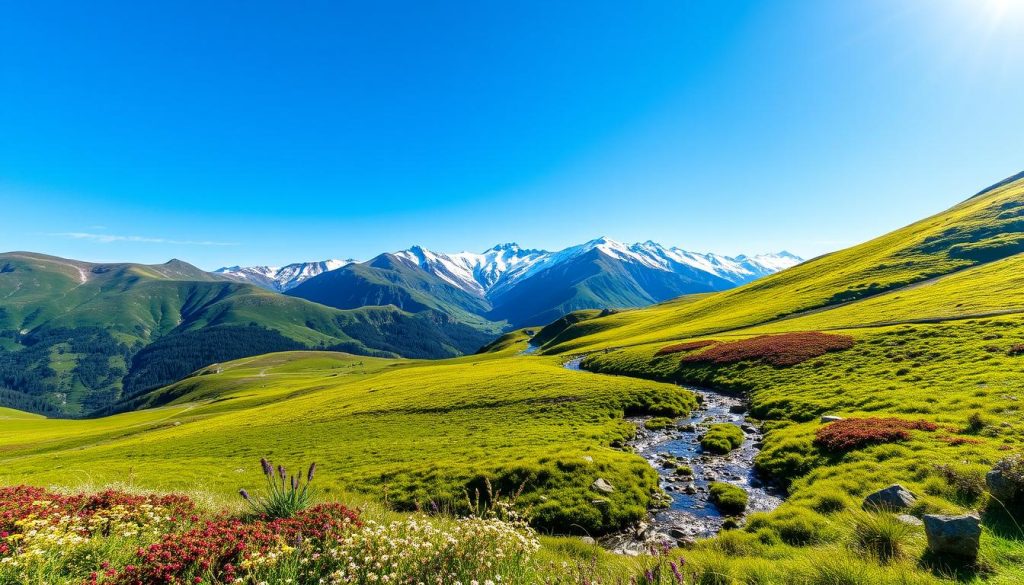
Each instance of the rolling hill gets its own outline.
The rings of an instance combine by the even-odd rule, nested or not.
[[[353,311],[341,311],[212,275],[178,260],[155,266],[131,264],[94,264],[16,251],[0,255],[0,400],[5,404],[53,414],[78,415],[109,407],[125,397],[168,383],[210,363],[273,351],[325,346],[366,354],[417,357],[443,357],[472,352],[492,337],[431,310],[414,315],[393,307],[366,307]]]

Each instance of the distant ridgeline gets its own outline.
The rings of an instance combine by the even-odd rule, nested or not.
[[[77,417],[111,412],[150,390],[180,380],[203,366],[265,353],[301,349],[327,349],[377,357],[444,358],[473,353],[513,326],[542,325],[574,310],[646,306],[684,294],[727,289],[800,262],[790,254],[729,258],[662,247],[651,242],[627,246],[604,238],[554,253],[521,249],[513,244],[498,246],[482,254],[438,254],[419,248],[379,256],[368,262],[328,261],[279,267],[231,268],[209,273],[176,259],[160,265],[90,263],[25,252],[0,253],[0,405],[55,416]]]
[[[471,353],[494,337],[498,330],[469,326],[434,312],[409,313],[394,307],[369,307],[345,311],[286,296],[205,272],[178,260],[157,266],[126,264],[93,264],[28,253],[0,253],[0,405],[51,415],[82,416],[105,411],[126,398],[180,379],[209,364],[275,351],[313,348],[387,357],[439,358]]]

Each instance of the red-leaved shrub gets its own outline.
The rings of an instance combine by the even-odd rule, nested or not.
[[[941,437],[940,440],[947,443],[952,446],[956,446],[970,444],[981,444],[985,441],[978,439],[965,437],[953,436],[948,436],[946,437]]]
[[[909,431],[914,430],[933,431],[938,428],[937,424],[921,420],[914,421],[897,418],[849,418],[830,423],[818,429],[815,438],[815,443],[821,447],[830,451],[844,451],[872,444],[909,440],[910,436]]]
[[[210,573],[220,582],[230,583],[239,576],[239,568],[247,559],[266,554],[283,545],[295,547],[305,541],[339,540],[351,529],[361,526],[358,513],[340,504],[321,504],[300,512],[293,517],[271,521],[259,520],[247,522],[237,519],[212,520],[182,533],[164,535],[160,541],[137,551],[137,561],[113,576],[112,582],[121,585],[148,585],[180,583],[183,577],[200,577]]]
[[[830,352],[848,349],[854,345],[853,338],[843,335],[828,334],[819,332],[798,332],[772,335],[764,335],[736,341],[716,344],[701,352],[687,355],[682,358],[683,362],[728,364],[748,360],[759,360],[775,366],[788,366],[795,365]]]
[[[698,341],[684,342],[663,347],[654,354],[658,356],[690,351],[710,346],[719,342],[712,340],[700,340]]]

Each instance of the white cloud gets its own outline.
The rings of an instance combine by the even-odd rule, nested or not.
[[[233,242],[226,242],[202,240],[179,240],[155,237],[128,235],[101,234],[86,232],[62,232],[58,233],[51,233],[46,235],[68,238],[79,240],[86,240],[101,243],[127,242],[183,245],[212,246],[236,246],[240,244]]]

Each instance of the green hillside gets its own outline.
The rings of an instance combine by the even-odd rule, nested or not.
[[[694,407],[693,395],[672,381],[742,394],[765,435],[755,466],[786,489],[786,501],[774,512],[750,514],[740,527],[670,552],[699,583],[970,583],[1002,585],[1024,581],[1024,511],[989,497],[983,475],[1000,459],[1024,452],[1024,276],[1024,179],[1004,183],[921,222],[731,291],[683,297],[654,307],[614,313],[578,312],[541,329],[508,333],[478,355],[431,362],[309,352],[271,354],[203,368],[192,377],[135,398],[136,411],[90,420],[55,420],[0,410],[0,483],[66,484],[81,476],[96,486],[125,479],[150,489],[211,493],[223,498],[259,480],[253,460],[319,461],[329,497],[359,492],[399,511],[431,507],[465,512],[465,494],[491,483],[505,493],[524,487],[520,502],[538,528],[557,533],[598,534],[642,520],[658,489],[654,469],[623,444],[637,428],[623,417],[634,414],[677,416]],[[860,510],[864,496],[898,481],[918,497],[908,514],[979,512],[984,526],[978,563],[962,565],[926,554],[922,528]],[[556,583],[573,583],[576,567],[587,567],[603,583],[629,563],[572,540],[548,539],[544,545]],[[892,435],[857,434],[822,441],[825,415],[902,426]],[[568,371],[561,363],[582,353],[586,372]],[[531,341],[543,343],[541,355],[521,355]],[[615,487],[599,494],[592,486],[599,477]],[[893,550],[878,548],[886,537],[895,542]],[[642,558],[630,567],[649,567],[653,561]]]
[[[1024,251],[1024,180],[1017,179],[971,198],[951,209],[860,245],[813,259],[780,273],[763,278],[742,287],[694,300],[686,297],[646,309],[616,314],[588,324],[589,330],[569,341],[544,348],[549,352],[598,348],[616,345],[663,341],[710,334],[773,321],[828,307],[834,307],[915,285],[928,286],[929,280],[1009,257]]]
[[[489,321],[483,316],[491,307],[487,300],[458,288],[406,261],[391,254],[383,254],[366,263],[356,263],[319,275],[290,290],[287,294],[340,309],[355,309],[366,306],[392,305],[411,313],[430,311],[451,316],[455,320],[494,333],[499,333],[504,324]]]
[[[299,299],[287,297],[250,285],[226,281],[177,260],[155,266],[128,264],[93,264],[34,254],[15,252],[0,255],[0,399],[5,404],[53,414],[78,415],[105,408],[124,398],[176,380],[209,363],[274,351],[318,347],[389,356],[442,357],[472,353],[492,336],[433,311],[414,315],[393,307],[366,307],[351,311],[341,311]]]
[[[323,465],[321,483],[333,491],[349,489],[385,496],[398,508],[407,509],[433,501],[448,506],[463,506],[466,486],[478,485],[487,477],[507,494],[525,483],[524,501],[532,504],[538,525],[554,529],[599,532],[641,519],[656,487],[656,474],[642,459],[608,446],[634,432],[621,416],[626,412],[685,413],[695,405],[690,393],[670,385],[626,380],[610,383],[601,377],[567,372],[555,361],[489,355],[437,363],[387,360],[334,353],[299,352],[251,358],[210,368],[152,395],[149,403],[161,407],[92,420],[71,421],[30,418],[7,421],[0,429],[1,484],[19,480],[45,484],[65,481],[69,473],[83,472],[100,485],[130,476],[140,483],[159,490],[207,490],[227,494],[258,480],[258,471],[251,464],[262,456],[295,461],[315,459]],[[590,483],[602,476],[619,488],[602,507],[591,503]]]

